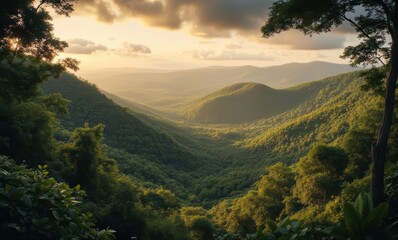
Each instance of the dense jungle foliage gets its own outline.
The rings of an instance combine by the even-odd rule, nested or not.
[[[52,35],[51,17],[45,7],[52,8],[58,14],[68,16],[73,9],[73,0],[57,1],[44,1],[37,7],[32,0],[10,1],[4,3],[5,11],[1,11],[0,58],[0,232],[2,239],[143,239],[151,240],[272,239],[397,239],[398,197],[398,119],[394,117],[387,155],[385,202],[374,206],[369,194],[370,170],[370,143],[374,141],[381,116],[380,100],[378,96],[361,90],[362,75],[355,72],[297,86],[286,91],[306,92],[306,98],[282,112],[277,111],[261,120],[239,124],[199,124],[187,121],[171,121],[158,116],[147,116],[116,105],[94,86],[78,79],[66,70],[77,70],[77,62],[70,58],[54,63],[54,59],[67,45]],[[32,15],[36,21],[30,21]]]

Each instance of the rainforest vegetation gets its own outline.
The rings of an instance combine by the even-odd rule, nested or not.
[[[392,116],[385,154],[383,201],[375,202],[371,192],[373,154],[372,145],[379,137],[379,127],[385,113],[381,84],[370,81],[395,65],[341,74],[279,90],[257,83],[241,83],[228,86],[184,105],[172,114],[180,114],[178,118],[116,97],[112,100],[96,86],[69,72],[78,69],[78,61],[67,58],[55,61],[56,56],[68,45],[54,36],[49,9],[59,15],[68,16],[73,10],[74,0],[37,2],[32,0],[6,0],[0,13],[0,231],[1,239],[103,239],[192,240],[290,239],[398,239],[398,117]],[[278,21],[276,13],[263,32],[270,35],[285,29],[272,20]],[[281,1],[274,5],[274,12],[292,10]],[[284,23],[291,27],[298,22]]]

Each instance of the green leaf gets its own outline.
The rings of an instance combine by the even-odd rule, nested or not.
[[[354,204],[354,206],[357,211],[360,215],[362,218],[363,214],[364,206],[364,201],[363,192],[361,192],[357,198]]]
[[[376,229],[380,228],[382,224],[383,218],[387,216],[388,208],[388,204],[386,203],[381,203],[368,214],[370,215],[366,218],[365,223],[365,227],[367,228]]]
[[[57,220],[61,219],[61,217],[58,212],[53,210],[52,213],[56,220],[57,218]]]
[[[349,204],[346,204],[344,208],[344,212],[345,224],[347,228],[353,235],[357,235],[359,233],[363,233],[364,231],[364,224],[363,220],[360,215],[354,207],[353,205],[348,203]]]
[[[366,218],[370,212],[373,208],[373,206],[371,197],[369,193],[361,192],[357,198],[354,205],[355,208],[358,212],[362,218]]]
[[[77,224],[73,222],[70,222],[69,226],[73,233],[79,233],[79,228]]]
[[[325,232],[327,234],[332,236],[336,238],[337,239],[341,240],[345,240],[349,238],[350,236],[350,232],[347,228],[337,225],[339,226],[333,226],[328,228],[322,231]]]
[[[267,221],[267,226],[271,231],[272,232],[276,231],[277,227],[276,223],[273,221]]]
[[[364,193],[364,207],[363,216],[366,218],[372,210],[373,208],[373,202],[370,194],[368,193]]]
[[[20,199],[24,193],[25,192],[25,188],[24,187],[20,187],[16,189],[15,190],[10,192],[10,197],[11,199],[16,201],[19,200],[20,200]]]
[[[29,196],[25,195],[23,195],[21,199],[24,204],[29,208],[33,207],[32,206],[32,202]]]
[[[15,223],[10,223],[6,225],[6,228],[12,228],[19,232],[21,231],[21,227],[19,226]]]
[[[24,211],[26,210],[19,208],[21,207],[16,207],[16,209],[22,216],[26,216],[27,215],[27,211]]]
[[[6,183],[5,188],[6,193],[8,193],[10,191],[11,187],[8,183],[7,185]]]

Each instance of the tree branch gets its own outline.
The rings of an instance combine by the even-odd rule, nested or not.
[[[365,30],[354,21],[351,19],[347,17],[343,14],[340,15],[345,19],[345,20],[349,22],[359,30],[366,38],[371,39],[373,38],[365,32]],[[376,57],[384,67],[385,64],[380,57]],[[379,50],[383,50],[378,47],[377,48]]]
[[[38,11],[43,4],[44,4],[46,0],[42,0],[36,8],[37,9],[35,9],[37,13]]]
[[[390,10],[389,6],[383,1],[385,0],[376,0],[377,4],[378,2],[382,8],[387,19],[387,25],[388,31],[393,38],[394,34],[394,31],[392,26],[391,25],[392,20],[391,22],[393,16],[391,11]],[[398,4],[398,0],[395,0],[396,5]]]
[[[343,14],[340,15],[347,21],[356,27],[366,38],[371,39],[373,38],[365,32],[363,28],[356,23],[356,22],[351,19],[347,17]]]

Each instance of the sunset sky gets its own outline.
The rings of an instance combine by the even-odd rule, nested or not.
[[[99,68],[125,67],[167,69],[182,69],[218,65],[226,66],[243,65],[266,66],[275,65],[292,62],[327,61],[339,63],[349,63],[339,58],[344,46],[352,44],[356,38],[350,26],[344,26],[325,34],[306,37],[301,33],[292,31],[278,35],[270,39],[261,38],[260,28],[265,21],[273,0],[80,0],[70,18],[60,17],[54,17],[55,35],[67,41],[70,46],[62,56],[67,56],[75,58],[81,61],[80,67],[82,71]]]

